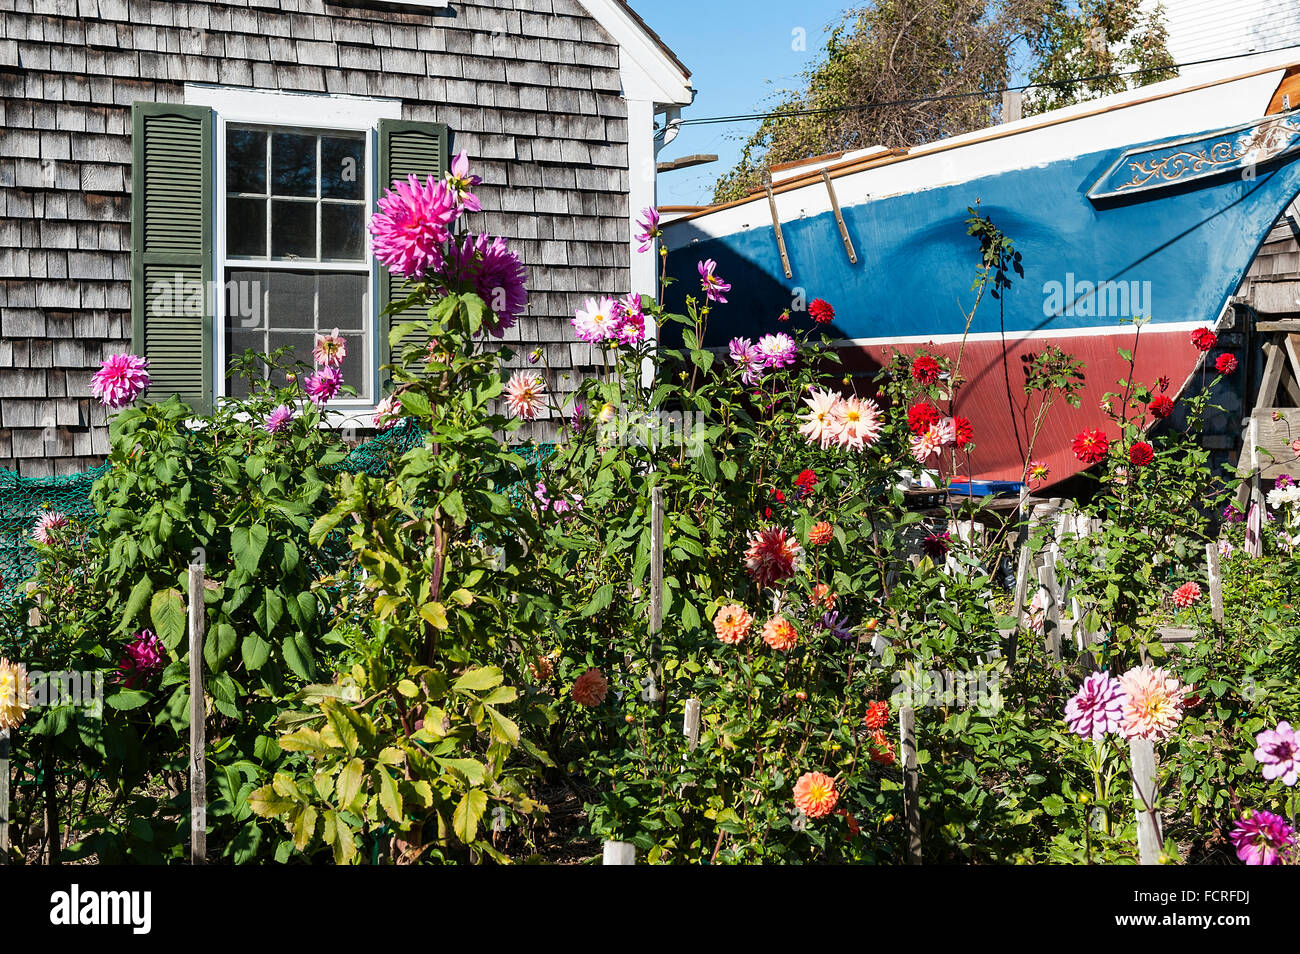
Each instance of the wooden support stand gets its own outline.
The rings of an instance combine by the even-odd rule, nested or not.
[[[919,776],[915,732],[915,710],[909,706],[904,706],[899,709],[900,727],[900,743],[901,765],[904,777],[904,809],[907,834],[907,858],[909,864],[922,864],[919,798]]]
[[[203,676],[203,656],[205,625],[204,597],[205,593],[203,565],[190,565],[188,579],[189,610],[190,724],[191,863],[197,865],[206,864],[206,769],[205,736],[206,709]]]

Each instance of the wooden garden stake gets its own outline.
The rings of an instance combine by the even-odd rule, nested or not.
[[[8,864],[10,841],[9,831],[10,809],[10,729],[2,729],[0,733],[0,865]]]
[[[205,730],[206,710],[202,669],[205,626],[204,595],[204,568],[202,564],[192,564],[189,568],[188,584],[189,602],[190,724],[191,864],[202,865],[206,863],[206,773]]]
[[[1220,626],[1224,626],[1225,616],[1222,583],[1222,575],[1217,542],[1208,542],[1206,546],[1210,598],[1213,621]]]
[[[651,601],[649,625],[648,629],[651,643],[650,680],[644,695],[645,701],[652,703],[663,701],[663,695],[659,687],[660,681],[658,654],[659,635],[663,625],[663,598],[664,512],[663,489],[656,485],[651,491],[650,558],[650,595]]]
[[[912,706],[904,706],[899,708],[901,753],[904,778],[904,805],[905,819],[908,836],[907,853],[909,864],[922,864],[921,849],[919,800],[919,777],[915,733],[915,712]]]
[[[603,852],[603,865],[636,865],[636,851],[634,843],[615,841],[605,841]]]
[[[1133,739],[1130,743],[1130,759],[1135,808],[1138,824],[1138,836],[1140,863],[1145,866],[1159,864],[1163,841],[1159,815],[1157,810],[1156,765],[1153,743],[1149,740]]]
[[[685,701],[683,730],[688,742],[688,749],[693,750],[697,747],[699,742],[701,713],[700,709],[701,703],[698,698],[690,698]]]
[[[1055,662],[1060,663],[1062,658],[1060,611],[1057,596],[1057,588],[1054,564],[1050,561],[1039,570],[1038,575],[1042,597],[1044,618],[1043,625],[1047,649],[1051,654]]]

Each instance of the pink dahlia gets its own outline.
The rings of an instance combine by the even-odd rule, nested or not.
[[[275,434],[288,427],[294,416],[292,408],[287,405],[280,405],[272,411],[264,425],[265,432]]]
[[[1279,865],[1289,856],[1290,850],[1295,843],[1293,827],[1282,817],[1267,811],[1246,811],[1236,825],[1230,836],[1239,859],[1249,865]]]
[[[613,338],[617,325],[616,302],[612,298],[606,296],[598,298],[588,298],[581,308],[577,309],[571,323],[580,339],[589,343],[597,343]]]
[[[329,335],[314,335],[313,360],[318,367],[340,368],[347,354],[347,346],[346,341],[335,328]]]
[[[1188,608],[1200,599],[1202,592],[1198,582],[1189,582],[1181,585],[1173,593],[1173,601],[1176,607],[1183,609]]]
[[[834,410],[835,437],[840,446],[855,450],[861,450],[877,441],[882,433],[883,423],[880,407],[873,401],[852,396],[839,401]]]
[[[442,246],[451,236],[450,227],[462,210],[456,190],[430,176],[422,186],[413,173],[405,183],[396,181],[378,202],[380,211],[373,215],[369,226],[375,255],[390,270],[409,279],[422,278],[426,272],[441,268],[443,264]]]
[[[99,370],[92,376],[91,385],[92,394],[107,408],[118,409],[130,404],[150,387],[150,379],[147,370],[148,360],[132,354],[113,354],[104,360]]]
[[[1096,672],[1086,678],[1075,696],[1070,699],[1065,708],[1065,718],[1071,730],[1084,739],[1100,740],[1106,733],[1115,733],[1119,731],[1123,707],[1124,693],[1120,683],[1108,673]]]
[[[731,284],[725,282],[715,274],[716,262],[711,259],[698,262],[697,269],[701,279],[701,287],[708,300],[725,304],[727,300],[722,294],[731,290]]]
[[[388,430],[398,423],[401,407],[399,397],[395,394],[389,394],[377,405],[373,419],[373,424],[380,431]]]
[[[69,527],[69,518],[63,513],[59,511],[44,511],[38,517],[31,532],[31,538],[38,543],[48,545],[54,543],[57,532]]]
[[[911,439],[910,444],[913,456],[920,462],[924,463],[930,456],[941,453],[943,447],[955,442],[955,429],[951,418],[947,418],[937,423],[932,425],[922,434]]]
[[[519,370],[513,373],[504,390],[506,404],[512,413],[527,420],[534,420],[538,412],[545,407],[545,387],[540,374],[536,372]]]
[[[448,276],[471,287],[485,303],[496,320],[485,322],[485,327],[493,337],[501,338],[506,330],[512,327],[527,307],[526,270],[518,256],[509,249],[504,239],[483,234],[468,234],[459,242],[454,242],[449,246]]]
[[[797,344],[791,336],[783,332],[762,336],[754,348],[767,369],[779,369],[793,364],[797,358],[798,350]]]
[[[303,382],[304,388],[310,400],[318,406],[322,406],[337,396],[342,385],[342,374],[337,368],[329,367],[323,367],[306,377]]]
[[[637,293],[631,293],[614,303],[615,325],[611,333],[614,340],[623,345],[636,345],[645,339],[645,317],[641,295]]]
[[[639,231],[634,234],[634,240],[640,243],[638,251],[643,253],[650,250],[654,239],[662,235],[662,231],[659,226],[660,215],[656,207],[647,207],[642,211],[641,216],[635,223]]]
[[[1119,730],[1125,739],[1139,738],[1159,742],[1167,741],[1182,718],[1185,696],[1188,690],[1173,676],[1160,668],[1148,666],[1135,667],[1119,677],[1120,686],[1125,694]]]
[[[752,578],[761,589],[794,575],[796,562],[802,551],[795,537],[788,534],[784,528],[771,527],[751,535],[746,555],[746,567]]]
[[[593,668],[586,671],[575,680],[571,688],[571,696],[579,704],[588,707],[597,707],[604,701],[608,692],[608,682],[599,668]]]
[[[481,177],[469,173],[470,166],[466,151],[462,150],[455,158],[446,176],[446,186],[454,192],[461,210],[469,212],[481,211],[481,202],[472,192],[473,188],[481,184]]]
[[[1254,753],[1255,758],[1262,767],[1263,778],[1269,781],[1279,779],[1288,787],[1294,786],[1300,776],[1300,734],[1295,731],[1287,721],[1280,721],[1275,729],[1266,730],[1256,735],[1257,748]]]
[[[737,337],[731,340],[729,346],[729,353],[732,360],[740,370],[742,382],[751,386],[756,384],[761,376],[765,366],[764,359],[749,338]]]
[[[125,683],[127,688],[134,688],[139,681],[162,669],[165,663],[164,648],[161,642],[152,631],[146,629],[135,634],[125,647],[125,654],[119,663],[117,681]]]
[[[839,417],[839,410],[844,401],[841,396],[829,390],[812,389],[809,396],[802,399],[809,409],[800,419],[800,433],[811,443],[819,444],[823,450],[839,441],[842,428]]]

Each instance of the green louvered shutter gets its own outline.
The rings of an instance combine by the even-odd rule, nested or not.
[[[383,119],[378,122],[379,151],[377,168],[378,172],[379,196],[397,180],[405,181],[412,173],[422,182],[431,175],[441,179],[449,169],[449,133],[446,124]],[[379,318],[377,351],[380,366],[390,361],[389,328],[407,321],[418,320],[425,317],[423,309],[409,309],[405,312]],[[402,289],[406,280],[378,265],[378,306],[381,312],[391,301],[404,299],[411,291]]]
[[[202,413],[210,411],[212,402],[212,301],[208,292],[212,281],[213,185],[212,178],[213,120],[209,107],[136,102],[133,107],[132,226],[132,351],[149,359],[150,400],[162,401],[175,394]]]

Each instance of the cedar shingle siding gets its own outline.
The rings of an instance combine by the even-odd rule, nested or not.
[[[620,88],[618,47],[575,0],[456,0],[448,10],[297,0],[174,3],[145,0],[0,0],[0,412],[0,465],[30,476],[81,471],[108,451],[104,411],[89,396],[90,375],[106,355],[130,346],[131,102],[184,102],[184,82],[401,99],[403,119],[447,123],[454,152],[466,149],[484,182],[479,192],[486,210],[469,218],[471,228],[505,236],[530,268],[531,312],[510,337],[546,343],[551,367],[591,368],[594,356],[563,324],[581,297],[628,291],[628,125]]]

